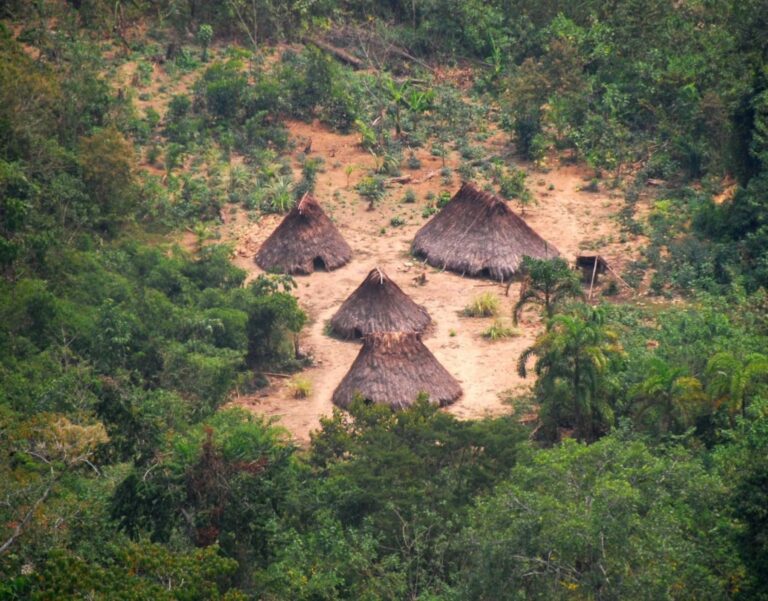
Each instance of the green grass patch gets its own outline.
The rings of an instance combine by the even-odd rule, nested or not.
[[[474,298],[469,305],[466,306],[463,311],[464,315],[470,317],[490,317],[498,315],[500,308],[500,301],[498,297],[492,293],[486,292]]]

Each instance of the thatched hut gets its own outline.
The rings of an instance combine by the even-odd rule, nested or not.
[[[509,281],[516,272],[524,256],[539,258],[551,258],[559,255],[557,249],[543,239],[520,217],[513,212],[505,201],[491,194],[478,190],[469,183],[464,183],[448,204],[417,232],[412,245],[413,253],[431,265],[466,275],[486,277],[502,281]]]
[[[330,321],[331,328],[338,335],[347,338],[357,338],[376,332],[408,332],[421,333],[429,326],[431,319],[426,309],[412,300],[407,294],[378,267],[372,270],[361,284],[344,302]]]
[[[431,402],[443,406],[451,403],[461,396],[462,390],[457,380],[443,367],[426,347],[417,333],[388,332],[372,334],[363,338],[363,346],[348,372],[334,392],[333,401],[337,406],[346,407],[358,396],[371,402],[387,405],[394,409],[403,409],[411,405],[421,393],[427,393]]]
[[[350,261],[352,252],[350,247],[314,198],[308,192],[288,214],[261,246],[255,257],[256,263],[265,270],[291,274],[308,274],[318,269],[332,270],[341,267]]]

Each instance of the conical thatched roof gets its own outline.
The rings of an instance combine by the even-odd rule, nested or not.
[[[334,225],[311,195],[305,194],[300,201],[288,214],[261,246],[255,257],[256,263],[265,270],[293,274],[310,274],[317,268],[331,270],[344,266],[351,258],[351,249]]]
[[[469,183],[464,183],[448,204],[417,232],[412,245],[413,254],[424,259],[431,265],[467,275],[488,277],[503,281],[511,279],[525,256],[537,258],[551,258],[559,255],[558,250],[544,240],[508,207],[506,202],[495,196],[478,190]]]
[[[378,267],[371,271],[361,284],[344,302],[330,321],[331,327],[338,335],[348,338],[360,337],[377,332],[423,332],[432,321],[425,308],[417,304],[407,295]]]
[[[389,332],[372,334],[363,338],[363,347],[348,372],[334,392],[332,401],[338,406],[347,407],[357,395],[374,403],[385,404],[394,409],[401,409],[410,406],[422,392],[428,394],[431,402],[443,406],[451,403],[461,396],[462,390],[456,379],[448,373],[421,341],[420,336],[414,333]]]

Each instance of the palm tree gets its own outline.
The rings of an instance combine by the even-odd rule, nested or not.
[[[537,339],[534,344],[522,353],[518,362],[518,374],[525,379],[527,375],[527,363],[531,357],[536,356],[534,369],[539,378],[536,387],[542,410],[540,416],[544,425],[551,431],[560,426],[573,426],[578,439],[593,441],[601,430],[606,429],[612,420],[612,410],[604,393],[604,376],[611,362],[624,355],[617,334],[604,323],[604,315],[601,310],[584,307],[580,314],[564,314],[555,316],[549,321],[548,330]]]
[[[747,401],[750,392],[754,392],[754,387],[760,380],[768,381],[768,356],[760,353],[750,353],[743,359],[730,352],[721,352],[714,355],[709,359],[706,370],[708,381],[708,391],[714,398],[716,406],[726,406],[731,414],[737,411],[741,411],[742,417],[746,417]]]
[[[697,378],[685,374],[685,369],[671,366],[665,361],[655,356],[649,362],[646,369],[647,377],[629,391],[629,396],[636,404],[636,417],[640,418],[649,412],[659,413],[659,422],[661,433],[683,430],[691,424],[692,420],[701,409],[705,398],[701,383]]]
[[[551,319],[559,307],[568,299],[583,298],[584,294],[577,274],[569,269],[567,262],[561,258],[547,259],[537,259],[525,256],[522,263],[522,269],[526,274],[526,278],[520,293],[520,297],[513,310],[513,320],[516,325],[519,317],[526,305],[533,304],[541,306],[547,318]]]

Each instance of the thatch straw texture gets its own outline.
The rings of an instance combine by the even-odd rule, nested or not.
[[[361,337],[376,332],[408,332],[421,333],[429,326],[431,319],[426,309],[416,303],[378,267],[371,271],[362,283],[344,302],[330,321],[331,327],[337,335],[347,338]]]
[[[418,231],[411,246],[415,255],[427,261],[430,265],[466,275],[487,277],[501,281],[510,280],[517,270],[524,256],[539,258],[551,258],[559,255],[557,249],[544,240],[517,215],[510,209],[506,202],[495,196],[478,190],[469,183],[464,183],[448,204]]]
[[[261,246],[255,257],[256,263],[265,270],[290,274],[310,274],[317,268],[331,270],[341,267],[350,261],[352,252],[350,247],[313,197],[306,193],[300,201],[288,214]]]
[[[346,407],[358,396],[375,403],[385,404],[394,409],[408,408],[422,392],[428,395],[431,402],[443,406],[451,403],[461,396],[462,391],[458,382],[437,360],[422,342],[418,334],[397,332],[370,334],[364,338],[362,348],[348,372],[334,392],[333,401],[337,406]]]

